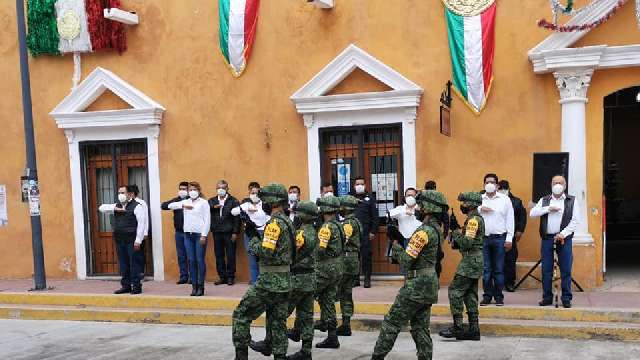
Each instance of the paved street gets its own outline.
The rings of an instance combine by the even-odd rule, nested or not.
[[[19,359],[23,360],[56,359],[72,360],[77,359],[134,359],[138,360],[149,359],[233,359],[230,328],[222,327],[78,322],[48,321],[0,320],[0,359]],[[481,342],[445,342],[436,335],[434,339],[435,352],[434,359],[473,359],[492,360],[515,359],[519,360],[540,359],[579,359],[583,360],[610,359],[640,359],[640,343],[626,343],[602,341],[575,341],[548,339],[518,338],[496,338],[484,337]],[[337,351],[314,351],[314,359],[368,359],[378,333],[360,332],[349,338],[341,338],[342,348]],[[401,333],[393,352],[386,358],[394,360],[415,359],[414,346],[409,333]],[[253,330],[254,337],[262,338],[263,332],[262,328]],[[291,343],[290,351],[298,350],[299,344]],[[261,355],[251,354],[250,359],[265,359]]]

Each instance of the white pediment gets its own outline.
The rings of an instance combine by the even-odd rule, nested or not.
[[[314,77],[291,96],[292,100],[300,113],[353,110],[407,106],[418,106],[420,97],[423,92],[421,87],[404,77],[398,72],[358,47],[351,44],[327,65]],[[353,72],[357,68],[378,80],[393,90],[387,91],[332,95],[325,95]]]
[[[586,35],[590,30],[571,32],[554,32],[530,50],[528,56],[533,65],[534,73],[548,73],[563,69],[606,68],[615,68],[635,66],[640,66],[640,44],[620,46],[607,46],[606,44],[576,48],[570,47]],[[619,0],[593,0],[590,8],[575,15],[565,25],[582,25],[592,23],[600,19],[618,5]],[[625,6],[632,6],[629,1]]]
[[[105,69],[98,67],[52,110],[50,114],[55,120],[59,128],[71,129],[75,128],[90,127],[160,124],[165,108],[136,88],[113,73]],[[99,111],[84,111],[103,94],[107,89],[132,107],[128,109],[119,109]]]

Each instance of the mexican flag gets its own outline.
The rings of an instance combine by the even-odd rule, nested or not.
[[[255,37],[257,26],[259,4],[260,0],[219,0],[219,36],[220,48],[225,60],[229,67],[233,76],[238,77],[243,73],[250,55]]]
[[[448,35],[452,66],[454,90],[476,114],[479,114],[485,105],[490,90],[493,77],[493,72],[492,68],[495,50],[495,26],[496,4],[494,3],[481,13],[474,16],[463,16],[455,13],[445,6]]]

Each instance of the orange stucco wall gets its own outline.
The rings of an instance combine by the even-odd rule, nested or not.
[[[457,97],[452,112],[452,138],[439,135],[439,95],[450,76],[450,61],[442,6],[439,1],[337,0],[335,9],[325,12],[300,1],[262,1],[256,43],[245,75],[235,80],[229,73],[218,50],[217,5],[214,0],[169,1],[122,0],[124,7],[140,14],[141,24],[128,30],[128,51],[121,55],[106,53],[82,55],[83,77],[98,66],[109,69],[167,108],[160,135],[160,169],[162,198],[174,197],[176,182],[187,178],[202,182],[206,194],[212,195],[218,178],[228,179],[233,194],[242,198],[247,181],[297,183],[307,195],[306,129],[288,98],[350,43],[356,44],[425,89],[417,120],[417,180],[435,179],[452,203],[459,191],[480,189],[483,174],[490,171],[510,180],[515,194],[530,202],[533,152],[560,150],[560,112],[559,97],[552,75],[534,75],[526,52],[551,33],[535,26],[537,19],[550,16],[547,1],[499,1],[493,89],[485,110],[480,116],[473,115]],[[75,265],[67,140],[48,114],[69,92],[73,66],[71,56],[31,58],[31,77],[42,196],[43,227],[47,274],[52,277],[75,277]],[[29,277],[32,270],[28,210],[20,200],[18,180],[24,166],[24,149],[14,6],[0,7],[0,90],[0,125],[5,135],[0,143],[0,183],[8,186],[9,227],[0,228],[0,277]],[[600,214],[602,190],[602,98],[615,90],[640,83],[640,72],[636,69],[597,71],[588,92],[587,125],[590,230],[596,240],[596,251],[587,257],[592,264],[580,268],[592,284],[601,266]],[[627,5],[615,18],[580,41],[580,45],[638,43],[639,34],[634,23],[632,3]],[[175,253],[170,213],[162,214],[166,278],[176,278]],[[519,251],[523,260],[535,260],[538,256],[537,221],[531,221]],[[361,74],[354,74],[335,93],[379,89],[377,85]],[[445,281],[449,280],[459,255],[447,250]],[[91,109],[122,108],[118,99],[106,97]],[[238,249],[241,279],[247,278],[243,249]],[[213,257],[210,249],[207,256],[213,270]]]

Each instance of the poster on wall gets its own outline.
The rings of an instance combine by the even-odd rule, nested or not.
[[[6,185],[0,185],[0,227],[5,226],[8,224],[7,202],[7,200]]]
[[[338,196],[348,195],[350,191],[350,164],[339,163],[337,166],[337,190]]]
[[[39,189],[38,184],[36,180],[29,180],[28,200],[29,204],[30,214],[32,216],[40,216],[40,200]]]
[[[377,174],[371,174],[372,191],[374,191],[376,195],[378,213],[380,217],[386,217],[386,213],[394,207],[394,193],[398,190],[397,177],[397,173],[381,173]]]

